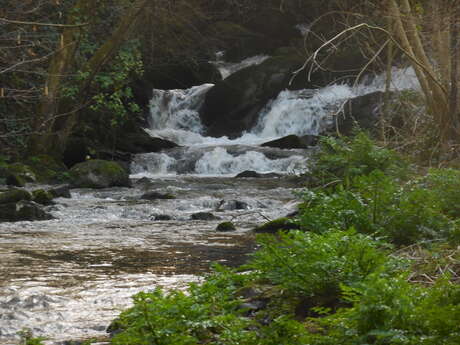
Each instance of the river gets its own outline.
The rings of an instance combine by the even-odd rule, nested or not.
[[[208,271],[212,262],[234,265],[242,264],[255,246],[251,229],[264,222],[294,212],[298,201],[295,192],[301,190],[303,181],[299,175],[309,169],[311,151],[307,150],[285,150],[259,147],[261,143],[290,134],[317,134],[332,120],[330,116],[345,99],[382,89],[383,79],[376,78],[373,82],[353,88],[345,85],[332,85],[320,90],[284,91],[268,104],[260,115],[259,123],[251,131],[236,139],[204,137],[198,110],[211,83],[184,90],[155,90],[151,105],[150,133],[176,142],[180,147],[163,152],[137,155],[131,165],[133,188],[111,188],[102,190],[72,189],[72,199],[60,198],[46,209],[56,218],[48,221],[32,222],[0,223],[0,344],[18,344],[18,331],[29,328],[35,336],[45,336],[48,344],[62,344],[67,340],[102,336],[111,320],[131,303],[130,296],[137,292],[161,286],[167,288],[185,288],[188,282],[195,281]],[[151,191],[173,195],[173,199],[145,200],[141,195]],[[272,174],[262,178],[235,178],[236,174],[246,170]],[[232,221],[238,230],[232,232],[216,232],[216,226],[222,221]],[[200,212],[212,213],[216,218],[209,220],[193,220],[192,215]],[[224,65],[227,74],[237,70],[238,66]],[[245,64],[259,63],[267,57],[256,57]]]

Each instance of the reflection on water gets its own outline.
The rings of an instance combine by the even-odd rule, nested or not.
[[[0,345],[17,343],[16,333],[24,328],[30,328],[35,335],[49,337],[49,343],[57,343],[70,339],[79,339],[104,335],[107,325],[119,312],[130,304],[130,296],[137,292],[161,286],[166,288],[185,287],[188,282],[198,280],[198,276],[209,271],[210,262],[238,265],[246,260],[245,254],[253,250],[254,242],[248,230],[268,218],[272,219],[290,213],[296,206],[291,190],[300,184],[294,176],[275,179],[250,179],[181,177],[172,179],[140,180],[132,189],[118,188],[103,190],[73,190],[72,199],[61,199],[48,210],[58,219],[40,222],[0,223]],[[143,200],[139,197],[148,190],[175,194],[176,200]],[[231,233],[219,233],[214,230],[220,221],[233,221],[239,230]],[[209,221],[190,221],[191,214],[202,211],[211,212],[220,219]],[[169,215],[170,221],[154,221],[157,215]]]

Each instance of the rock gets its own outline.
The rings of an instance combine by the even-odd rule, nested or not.
[[[168,63],[155,66],[147,67],[141,79],[133,83],[132,87],[134,98],[140,106],[148,106],[152,96],[151,89],[186,89],[190,87],[207,83],[215,83],[221,81],[222,77],[219,71],[215,66],[208,62],[184,61],[172,61]]]
[[[130,185],[129,175],[118,163],[110,161],[100,160],[90,160],[88,161],[77,164],[71,168],[70,172],[71,178],[71,186],[78,188],[104,188],[114,186],[129,187]]]
[[[3,166],[3,170],[2,174],[6,179],[6,184],[9,185],[19,187],[24,187],[27,182],[36,182],[37,179],[35,174],[30,167],[22,163],[17,162],[19,163],[15,163]]]
[[[37,203],[43,205],[49,205],[53,204],[52,199],[53,199],[53,195],[48,191],[46,191],[42,189],[40,189],[32,191],[32,200]]]
[[[68,173],[68,169],[64,163],[59,161],[48,155],[43,154],[40,155],[29,157],[25,161],[35,175],[37,182],[46,183],[56,183],[63,182],[67,181],[69,177]]]
[[[15,203],[23,200],[28,201],[32,200],[32,195],[28,191],[21,189],[12,189],[5,192],[1,193],[0,194],[0,204],[13,203]]]
[[[281,174],[275,173],[259,173],[254,171],[246,170],[248,171],[244,171],[236,175],[235,178],[278,178],[282,176]]]
[[[148,192],[144,194],[139,198],[147,200],[168,199],[173,199],[177,198],[173,195],[168,193],[161,193],[153,191],[152,192]]]
[[[384,92],[376,92],[354,98],[346,102],[343,114],[338,115],[337,124],[339,133],[343,135],[352,135],[354,128],[358,127],[365,130],[375,131],[379,120],[380,110],[383,103]]]
[[[218,224],[216,228],[216,231],[221,232],[225,232],[236,231],[236,229],[235,225],[231,222],[223,222],[219,224]]]
[[[261,34],[247,28],[237,23],[226,21],[215,22],[213,27],[220,42],[224,43],[223,48],[225,51],[225,61],[238,62],[246,58],[264,53],[268,53],[272,50],[273,46],[272,42]]]
[[[0,204],[0,221],[10,222],[21,221],[28,221],[45,220],[54,219],[51,215],[42,210],[40,206],[34,202],[25,200],[23,200],[16,203],[10,203]]]
[[[70,186],[66,184],[64,185],[57,186],[53,188],[47,191],[53,196],[53,198],[63,197],[61,198],[71,198],[70,187]]]
[[[248,170],[246,170],[236,175],[235,178],[258,178],[262,177],[261,174],[254,171]]]
[[[221,204],[219,205],[218,210],[242,210],[249,209],[249,205],[245,202],[237,200],[230,200],[226,201],[222,200]]]
[[[18,175],[14,174],[9,174],[5,180],[6,184],[12,186],[19,187],[23,187],[27,184],[26,183],[25,179]]]
[[[318,142],[319,137],[314,135],[307,135],[301,136],[293,135],[289,135],[278,139],[264,143],[260,146],[267,147],[272,147],[284,149],[307,149],[308,147],[315,146]]]
[[[179,146],[169,140],[153,137],[143,130],[141,131],[137,131],[133,133],[128,133],[118,138],[116,146],[118,150],[136,154],[139,153],[158,152],[167,149],[173,148]]]
[[[233,74],[226,79],[218,83],[207,92],[200,114],[202,122],[207,127],[207,135],[217,137],[224,136],[235,137],[240,136],[243,132],[251,129],[257,122],[259,113],[269,100],[276,97],[280,91],[284,89],[288,84],[292,71],[299,67],[302,63],[302,59],[296,56],[285,56],[281,57],[273,57],[266,60],[260,65],[247,67]]]
[[[192,220],[202,220],[206,221],[219,220],[220,218],[211,213],[207,212],[197,212],[199,213],[192,214],[191,217]]]
[[[285,217],[281,218],[280,218],[270,221],[259,226],[253,230],[256,233],[262,233],[275,234],[280,230],[293,230],[298,229],[300,228],[298,224],[294,224],[290,218]]]
[[[155,221],[167,221],[172,220],[172,217],[170,215],[162,214],[160,215],[155,215],[154,218]]]

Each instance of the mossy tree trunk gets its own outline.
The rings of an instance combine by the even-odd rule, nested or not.
[[[130,5],[128,10],[120,19],[112,34],[106,40],[83,66],[77,66],[76,56],[85,28],[65,28],[62,33],[60,46],[50,62],[49,73],[46,87],[47,93],[43,99],[39,113],[35,122],[34,134],[30,142],[30,153],[50,153],[56,156],[60,156],[65,148],[68,139],[77,121],[80,110],[87,106],[90,98],[89,89],[97,74],[105,64],[109,63],[130,34],[137,23],[143,9],[149,4],[149,0],[137,0]],[[92,0],[79,0],[70,12],[67,22],[72,25],[93,17],[96,7],[101,5],[96,1]],[[74,74],[79,70],[86,73],[87,77],[78,82],[78,94],[72,98],[64,97],[61,93],[64,82],[69,75]]]

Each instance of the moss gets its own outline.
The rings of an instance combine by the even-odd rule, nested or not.
[[[0,204],[11,203],[20,202],[18,201],[26,200],[30,201],[32,199],[32,195],[27,191],[22,189],[11,189],[11,190],[1,193],[0,194]]]
[[[299,225],[296,224],[292,222],[292,219],[286,217],[282,217],[268,222],[254,229],[255,234],[256,233],[267,233],[274,234],[278,232],[280,230],[290,230],[299,229]]]
[[[227,221],[228,222],[223,222],[217,225],[216,231],[223,232],[235,231],[236,229],[235,225],[231,222]]]
[[[56,160],[52,157],[48,155],[43,154],[27,158],[26,162],[35,175],[38,182],[48,183],[61,182],[65,181],[65,174],[68,170],[64,163],[60,162]]]
[[[7,166],[7,168],[10,175],[25,181],[26,182],[36,182],[37,179],[35,174],[33,170],[27,165],[19,162],[11,164]]]
[[[32,199],[33,201],[43,205],[48,205],[52,204],[53,195],[49,192],[42,189],[37,189],[39,190],[34,190],[32,193]]]
[[[71,182],[74,187],[85,188],[104,188],[112,186],[130,186],[129,175],[118,163],[112,161],[100,160],[90,160],[85,162],[77,164],[70,170]]]

